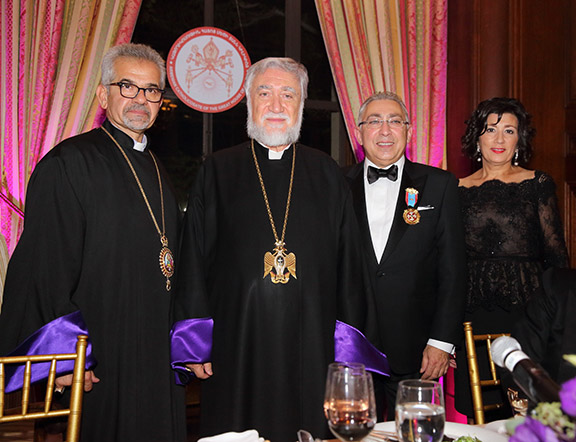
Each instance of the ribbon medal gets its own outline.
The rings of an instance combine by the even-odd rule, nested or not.
[[[419,223],[420,219],[420,214],[415,207],[417,203],[418,199],[418,191],[413,188],[406,188],[405,200],[408,208],[403,211],[403,217],[406,223],[410,225],[415,225]]]

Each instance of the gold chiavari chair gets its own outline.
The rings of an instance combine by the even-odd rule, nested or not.
[[[32,421],[57,417],[68,417],[66,442],[75,442],[79,440],[84,384],[84,377],[87,343],[88,337],[84,335],[79,335],[76,346],[76,353],[21,356],[0,357],[0,424],[4,423],[22,421]],[[70,403],[68,408],[52,409],[53,394],[55,385],[57,361],[74,360],[73,379],[71,389]],[[6,368],[8,364],[20,365],[25,364],[23,384],[20,407],[7,414],[5,409],[6,399],[5,386]],[[40,363],[50,363],[50,367],[43,404],[43,410],[39,411],[30,407],[31,376],[33,365]]]
[[[501,382],[498,376],[491,354],[491,344],[493,340],[501,336],[509,336],[509,333],[499,333],[474,335],[471,322],[465,322],[464,327],[465,339],[471,391],[474,411],[474,416],[475,424],[485,424],[485,412],[491,410],[496,410],[503,407],[504,403],[484,405],[482,394],[482,387],[499,386]],[[491,379],[481,380],[478,364],[476,343],[484,340],[488,356],[489,367]]]

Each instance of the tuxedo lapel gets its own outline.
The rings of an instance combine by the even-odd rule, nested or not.
[[[353,196],[354,207],[361,232],[363,244],[367,245],[367,249],[369,249],[370,259],[370,265],[377,265],[378,261],[374,251],[367,215],[364,181],[364,163],[362,162],[354,166],[348,175]]]
[[[414,188],[419,191],[417,207],[423,195],[427,175],[415,176],[414,164],[406,159],[402,175],[402,179],[396,205],[394,217],[387,243],[380,261],[380,266],[389,258],[408,228],[412,227],[403,220],[403,213],[407,206],[405,198],[407,188]]]

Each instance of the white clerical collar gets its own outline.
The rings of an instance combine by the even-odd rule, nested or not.
[[[142,140],[142,142],[139,142],[133,139],[134,143],[134,144],[133,148],[138,151],[142,152],[146,149],[147,143],[147,138],[145,134],[144,133]]]
[[[400,179],[402,175],[403,168],[405,163],[405,155],[404,155],[400,158],[394,163],[384,168],[383,169],[387,169],[391,167],[393,164],[397,165],[398,169],[398,178]],[[382,168],[383,167],[378,166],[372,162],[366,157],[365,156],[364,165],[364,179],[367,180],[367,174],[368,166],[372,166],[376,168],[382,169]]]
[[[138,141],[131,137],[134,143],[133,148],[134,149],[143,153],[146,148],[147,144],[147,139],[146,134],[144,134],[142,140],[142,142],[138,142]],[[124,131],[109,120],[111,124],[119,130],[125,133]]]
[[[260,144],[268,150],[268,159],[271,160],[279,160],[282,158],[284,151],[286,151],[292,144],[289,145],[281,151],[277,151],[273,150],[268,146],[258,141],[259,145]]]

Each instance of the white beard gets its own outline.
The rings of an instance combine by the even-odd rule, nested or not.
[[[252,114],[249,107],[248,113],[247,126],[247,133],[249,137],[268,147],[287,146],[298,141],[302,122],[302,109],[300,110],[297,121],[293,126],[288,126],[284,132],[267,129],[261,123],[259,124],[253,121]]]

